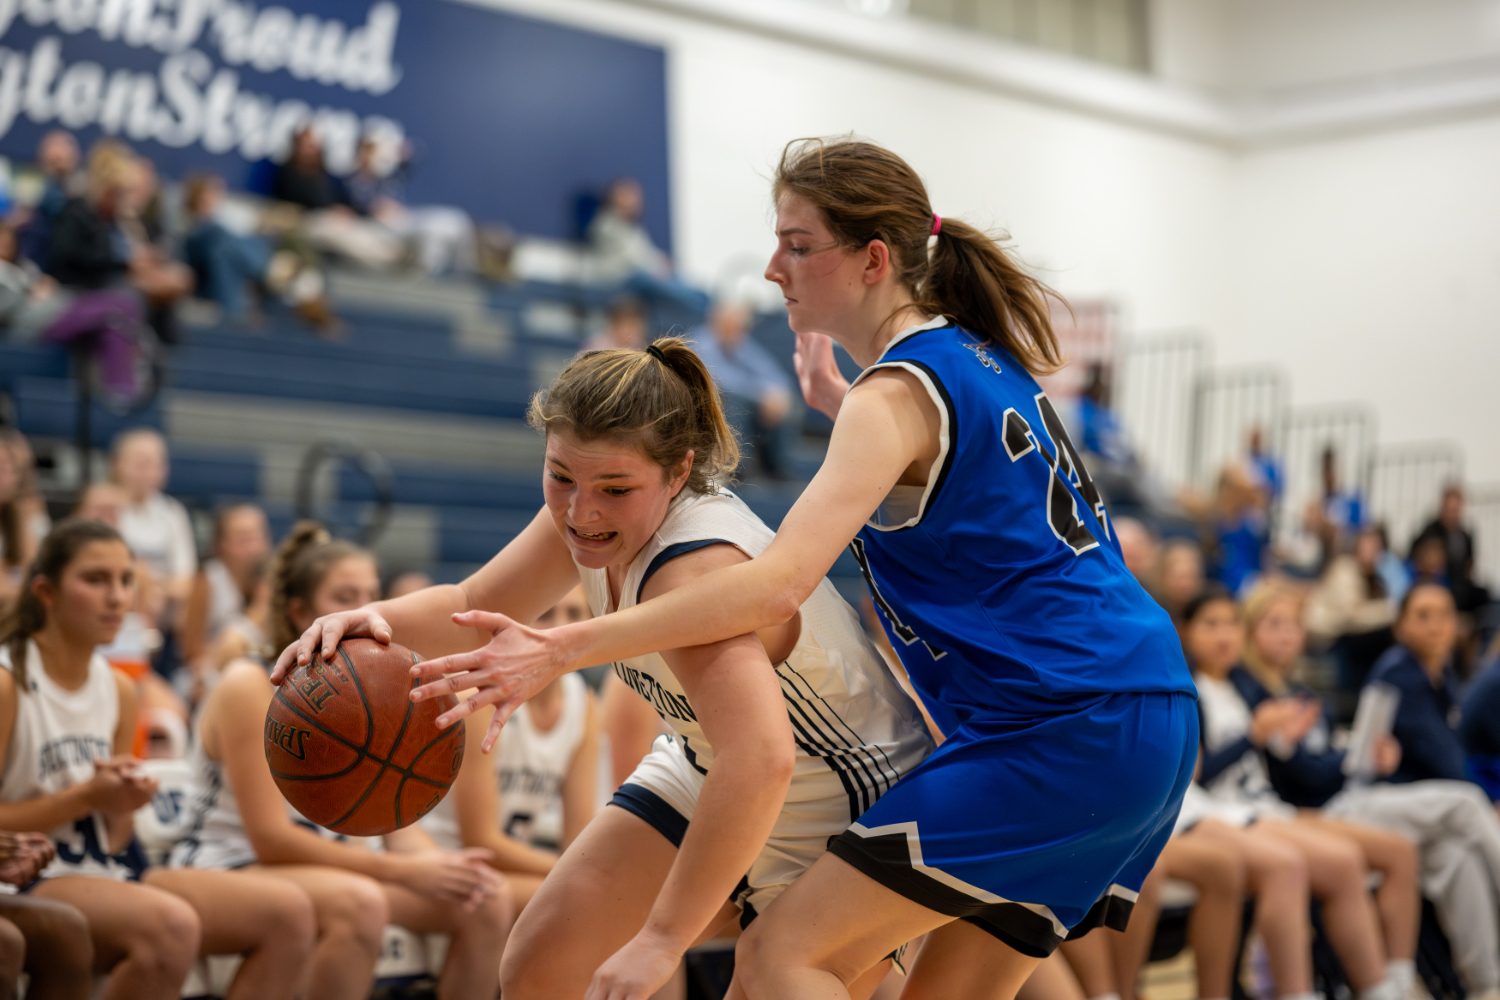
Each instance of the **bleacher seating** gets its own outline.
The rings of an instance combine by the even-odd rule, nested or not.
[[[249,498],[265,506],[278,537],[295,520],[297,472],[309,447],[323,440],[376,450],[392,465],[394,490],[391,528],[375,545],[387,572],[421,567],[440,580],[457,580],[490,557],[531,520],[542,503],[539,438],[522,422],[531,395],[568,362],[612,298],[609,290],[545,282],[498,286],[340,275],[331,286],[346,331],[339,340],[320,340],[279,310],[255,330],[223,323],[186,329],[183,343],[168,354],[163,390],[148,406],[123,414],[96,402],[91,415],[92,442],[101,449],[125,428],[144,425],[162,429],[171,442],[172,470],[168,490],[204,516],[223,503]],[[26,346],[0,343],[0,393],[11,397],[18,426],[40,444],[65,445],[75,437],[78,403],[67,353],[50,345]],[[378,498],[374,484],[356,468],[338,465],[320,480],[315,512],[338,533],[356,538]],[[751,482],[736,489],[769,525],[778,526],[801,485]],[[753,333],[790,369],[794,340],[781,315],[759,318]],[[651,328],[658,333],[685,333],[699,319],[669,308],[655,308]],[[853,598],[862,594],[857,568],[846,554],[835,568],[836,583]],[[815,442],[798,464],[809,475],[821,459]]]

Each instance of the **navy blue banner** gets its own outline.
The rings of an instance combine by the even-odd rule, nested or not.
[[[450,204],[525,232],[555,236],[573,235],[577,197],[623,174],[639,178],[646,192],[646,226],[660,246],[670,246],[665,57],[657,48],[449,0],[288,0],[288,6],[257,6],[243,0],[0,0],[0,154],[28,162],[42,133],[57,126],[73,130],[85,146],[101,135],[118,136],[151,157],[165,176],[212,169],[239,185],[255,160],[284,157],[293,131],[310,120],[324,140],[331,171],[349,173],[361,135],[409,139],[416,154],[406,191],[411,204]]]

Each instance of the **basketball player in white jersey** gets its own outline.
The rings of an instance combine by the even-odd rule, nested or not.
[[[501,965],[506,1000],[582,998],[591,985],[647,997],[670,978],[688,947],[714,933],[736,912],[746,925],[823,854],[828,843],[932,751],[922,717],[864,634],[856,614],[825,579],[785,624],[705,646],[668,650],[615,663],[616,675],[650,702],[671,728],[562,858],[518,921]],[[314,623],[283,655],[277,671],[318,647],[330,655],[342,634],[360,634],[400,642],[427,656],[448,655],[447,669],[464,670],[465,652],[480,647],[509,620],[531,621],[581,581],[594,615],[605,615],[684,587],[715,568],[752,559],[772,542],[773,532],[719,483],[737,464],[738,450],[708,369],[685,342],[667,337],[643,351],[619,349],[585,353],[532,404],[530,422],[546,435],[545,510],[485,567],[459,586],[437,587]],[[888,970],[881,961],[855,987],[867,995]]]
[[[319,1000],[364,1000],[369,994],[386,923],[395,923],[416,932],[451,936],[437,991],[442,1000],[493,1000],[497,983],[496,960],[511,922],[512,906],[499,877],[473,852],[440,851],[418,827],[401,830],[384,839],[384,850],[320,830],[290,810],[271,776],[264,749],[263,723],[274,692],[260,663],[243,658],[229,665],[201,710],[193,749],[194,789],[189,805],[189,829],[172,854],[171,864],[180,871],[236,869],[299,887],[310,896],[316,913],[315,946],[304,995]],[[289,638],[320,614],[356,607],[377,597],[380,583],[372,556],[352,544],[332,539],[316,522],[300,522],[279,548],[273,570],[271,630]]]
[[[246,955],[225,1000],[293,997],[309,952],[313,910],[307,896],[292,885],[248,874],[151,872],[140,882],[143,863],[133,837],[133,812],[155,793],[156,781],[139,774],[129,753],[135,730],[135,686],[94,651],[111,640],[133,596],[133,555],[116,531],[101,522],[70,520],[57,525],[42,544],[18,600],[0,624],[0,726],[3,768],[0,772],[0,828],[48,833],[58,854],[30,891],[35,896],[71,904],[86,916],[93,941],[96,972],[110,974],[101,996],[107,1000],[175,999],[193,960],[201,953]]]
[[[483,755],[480,747],[489,718],[468,725],[466,760],[473,763],[462,769],[450,792],[419,824],[446,849],[483,848],[491,851],[491,864],[505,874],[519,911],[530,900],[563,851],[574,841],[597,811],[601,712],[582,677],[571,673],[558,678],[526,703],[505,726],[494,755]],[[581,588],[577,588],[535,622],[537,628],[586,619],[590,610]]]

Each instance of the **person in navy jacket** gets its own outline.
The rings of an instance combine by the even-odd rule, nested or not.
[[[1391,733],[1401,743],[1402,761],[1390,778],[1395,783],[1437,778],[1461,781],[1467,779],[1464,750],[1455,731],[1460,711],[1457,684],[1450,665],[1457,643],[1457,613],[1451,592],[1436,583],[1418,583],[1405,595],[1395,627],[1398,644],[1386,652],[1373,667],[1367,683],[1384,682],[1394,686],[1402,695]]]

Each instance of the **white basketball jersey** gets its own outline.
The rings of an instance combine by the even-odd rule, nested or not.
[[[210,759],[196,735],[189,756],[192,772],[185,829],[180,840],[174,845],[168,860],[169,866],[205,869],[236,869],[256,863],[258,858],[244,825],[238,803],[221,762]],[[315,825],[286,802],[285,807],[293,822],[327,839],[378,850],[381,839],[348,837]]]
[[[192,773],[188,809],[187,828],[170,855],[170,866],[209,869],[234,869],[256,863],[257,856],[245,829],[235,796],[227,781],[222,764],[209,758],[200,741],[195,738],[189,756]]]
[[[93,779],[95,762],[112,757],[115,735],[119,719],[119,694],[112,668],[100,654],[91,656],[86,683],[77,690],[65,690],[46,675],[36,642],[27,643],[27,690],[17,690],[15,723],[0,784],[0,802],[12,803],[55,794]],[[122,855],[107,855],[108,835],[102,815],[92,813],[47,832],[57,846],[57,856],[41,876],[90,875],[123,879],[129,877],[134,866]],[[8,650],[0,650],[0,666],[12,670]]]
[[[918,710],[866,636],[856,613],[825,578],[801,607],[801,633],[792,654],[775,666],[799,751],[788,803],[814,794],[815,780],[833,771],[847,793],[850,823],[931,752],[932,743]],[[739,498],[728,492],[700,495],[683,490],[670,506],[663,523],[626,570],[617,610],[611,599],[606,569],[578,568],[591,608],[595,616],[634,606],[651,575],[672,559],[711,544],[730,543],[752,558],[762,553],[776,536]],[[714,754],[685,692],[659,653],[614,663],[617,676],[651,703],[677,736],[690,763],[701,773],[707,773]]]
[[[503,727],[498,747],[480,766],[490,766],[497,783],[500,802],[498,828],[511,837],[537,847],[557,848],[562,842],[564,817],[562,789],[574,758],[586,734],[589,694],[584,680],[574,672],[560,677],[562,706],[559,718],[549,730],[539,730],[533,722],[530,703],[523,705]],[[463,846],[454,794],[450,792],[420,823],[444,848],[457,849]]]

